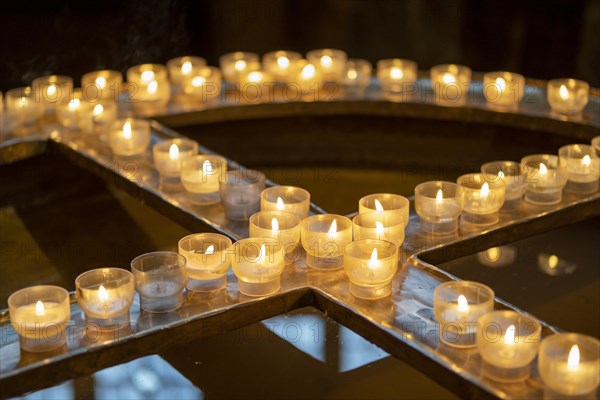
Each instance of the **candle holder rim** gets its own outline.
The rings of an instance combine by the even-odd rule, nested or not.
[[[478,320],[478,324],[480,327],[485,325],[482,321],[490,322],[498,320],[496,317],[501,317],[505,319],[510,320],[511,317],[525,319],[527,323],[526,326],[530,326],[532,322],[535,328],[532,332],[528,334],[528,337],[535,336],[539,337],[541,334],[542,326],[539,320],[533,316],[527,313],[523,312],[519,312],[511,310],[493,310],[488,312],[481,316]],[[522,322],[516,326],[518,328],[523,326]]]
[[[28,291],[39,290],[51,290],[55,291],[61,295],[61,298],[59,302],[62,302],[70,299],[70,295],[68,291],[64,288],[60,286],[54,285],[36,285],[33,286],[22,288],[14,292],[9,296],[7,300],[7,304],[10,308],[15,307],[19,307],[14,304],[16,297],[17,298],[24,293]],[[29,303],[34,304],[35,302]]]
[[[228,170],[220,180],[220,185],[227,185],[243,187],[249,187],[260,186],[265,183],[266,175],[262,172],[257,170],[245,169]],[[240,173],[245,171],[256,173],[256,178],[252,180],[248,180],[244,173],[240,174]],[[234,176],[239,173],[241,179],[237,183],[229,182],[229,176]],[[243,182],[245,184],[240,184]]]
[[[483,74],[484,80],[487,76],[488,78],[495,77],[503,77],[507,75],[508,74],[512,76],[512,77],[516,77],[519,81],[523,80],[524,83],[525,79],[525,76],[519,73],[510,71],[502,70],[495,70],[493,71],[489,71]],[[515,79],[512,80],[515,81]]]
[[[204,232],[202,233],[193,233],[185,236],[178,241],[178,249],[182,247],[182,243],[185,241],[189,241],[195,238],[200,236],[204,237],[213,238],[219,241],[223,241],[229,244],[224,248],[218,251],[224,251],[231,247],[233,243],[231,238],[221,234],[209,232]],[[188,252],[191,250],[185,250],[184,251]]]
[[[434,288],[433,295],[434,299],[436,299],[439,293],[444,289],[455,287],[474,287],[482,290],[488,294],[489,298],[482,302],[476,304],[483,304],[495,301],[495,293],[493,289],[489,286],[479,282],[473,281],[467,281],[463,280],[461,281],[450,281],[444,282],[438,285]]]
[[[299,52],[293,50],[279,49],[280,50],[275,50],[267,52],[262,55],[263,62],[265,58],[269,58],[273,57],[275,59],[279,57],[283,56],[287,57],[291,61],[297,61],[295,60],[291,60],[291,58],[303,59],[302,58],[302,54]],[[284,54],[278,55],[278,53],[286,53]],[[289,57],[289,56],[293,56],[294,57]]]
[[[461,197],[464,193],[465,189],[457,183],[448,181],[435,180],[437,181],[429,181],[421,183],[415,186],[414,190],[415,192],[415,196],[419,196],[422,197],[435,200],[436,196],[435,195],[431,196],[424,195],[422,192],[423,188],[428,188],[431,186],[437,187],[437,188],[442,190],[442,194],[444,195],[444,186],[448,187],[452,187],[456,192],[454,196],[448,197],[442,197],[443,200],[448,199],[452,199]]]
[[[525,156],[521,159],[520,164],[524,167],[533,167],[537,168],[534,164],[532,166],[533,160],[545,160],[551,163],[545,164],[546,168],[550,170],[550,169],[555,170],[565,169],[566,167],[565,163],[561,160],[559,156],[554,154],[541,153],[538,153]]]
[[[359,199],[359,205],[363,205],[363,207],[368,208],[372,208],[364,205],[363,203],[373,198],[377,198],[379,196],[387,197],[399,200],[402,204],[400,207],[391,209],[383,210],[385,211],[398,210],[404,208],[410,204],[410,200],[404,196],[399,194],[389,193],[375,193],[373,194],[365,195]]]
[[[178,138],[166,139],[161,141],[154,144],[153,149],[156,149],[156,151],[164,151],[168,152],[171,144],[176,144],[179,148],[180,151],[192,151],[196,154],[199,146],[198,142],[192,139],[186,138],[180,137],[182,138]],[[183,144],[190,146],[189,150],[185,149],[181,150],[181,145]]]
[[[355,260],[364,261],[365,259],[356,256],[350,253],[350,251],[359,246],[367,244],[376,245],[380,245],[392,251],[392,254],[387,255],[384,257],[379,257],[378,253],[378,261],[386,261],[394,257],[398,257],[399,251],[398,246],[391,242],[386,240],[380,239],[361,239],[352,241],[346,244],[344,248],[344,256]]]
[[[487,180],[484,173],[478,172],[480,173],[469,173],[461,175],[457,179],[457,183],[465,189],[465,191],[480,190],[482,186],[472,186],[480,183],[488,183],[489,189],[491,190],[500,191],[506,188],[506,185],[504,181],[500,179],[493,181]],[[477,182],[480,178],[481,182]],[[473,178],[476,176],[478,178]]]
[[[65,75],[56,74],[52,74],[50,75],[46,75],[35,78],[32,82],[32,86],[36,84],[37,83],[45,83],[52,84],[63,83],[68,82],[73,83],[73,78],[69,76]],[[48,79],[53,79],[58,80],[55,82],[42,82],[45,80],[50,80]]]
[[[299,226],[302,219],[300,216],[295,213],[281,210],[266,210],[264,211],[259,211],[253,214],[249,218],[249,224],[252,224],[261,229],[268,229],[262,227],[255,223],[257,218],[264,215],[275,215],[273,216],[279,215],[283,217],[289,218],[293,218],[295,222],[292,222],[293,226],[289,228],[281,228],[277,229],[281,232],[285,232],[290,231],[295,229]]]
[[[371,211],[363,213],[356,214],[352,219],[353,226],[356,225],[362,228],[367,229],[376,229],[376,227],[363,225],[359,224],[359,220],[369,217],[381,216],[382,219],[387,218],[397,219],[401,219],[392,225],[384,224],[384,229],[389,228],[395,227],[400,225],[405,226],[404,216],[399,213],[385,213],[386,210],[382,211]],[[390,209],[386,211],[391,211]]]
[[[575,89],[583,87],[589,90],[590,86],[588,82],[583,80],[572,78],[555,78],[547,81],[547,87],[559,87],[562,85],[566,84],[567,87],[571,89]]]
[[[596,152],[596,150],[592,144],[578,143],[574,143],[572,144],[564,145],[559,148],[558,153],[559,158],[562,156],[566,157],[577,158],[579,157],[574,157],[570,154],[572,149],[580,148],[587,151],[581,151],[579,152],[581,156],[589,155],[591,159],[599,158]],[[560,154],[566,152],[568,150],[569,154]]]
[[[146,273],[150,272],[139,268],[140,266],[133,265],[138,261],[142,259],[147,258],[151,256],[158,256],[162,255],[169,256],[174,256],[178,259],[179,263],[179,269],[182,270],[184,269],[187,262],[186,257],[178,253],[173,251],[160,250],[158,251],[154,251],[141,254],[137,256],[130,262],[130,266],[132,270],[138,273]],[[181,264],[183,261],[183,265]]]
[[[586,348],[591,345],[596,347],[595,358],[592,360],[581,360],[581,362],[587,362],[596,360],[600,360],[600,340],[593,336],[581,333],[571,332],[566,332],[564,333],[555,333],[547,336],[541,341],[539,352],[541,353],[545,351],[548,346],[556,345],[563,340],[566,340],[569,344],[571,346],[576,344],[580,341],[586,341]],[[554,358],[551,356],[546,353],[549,357]]]
[[[277,185],[279,186],[274,186],[266,188],[262,191],[260,195],[261,199],[272,202],[273,201],[266,197],[270,192],[274,192],[278,190],[287,190],[291,188],[295,192],[302,194],[305,197],[297,201],[288,202],[288,204],[297,204],[302,203],[310,199],[310,193],[305,189],[296,186],[286,185]]]
[[[76,288],[82,288],[87,289],[87,287],[81,286],[81,281],[88,277],[98,273],[101,271],[106,271],[117,272],[118,274],[122,274],[118,279],[125,278],[127,279],[124,283],[134,283],[134,277],[132,273],[126,269],[118,267],[103,267],[101,268],[97,268],[86,271],[78,275],[75,280],[75,284]]]
[[[215,154],[203,153],[199,153],[201,154],[196,154],[183,160],[181,166],[182,170],[187,168],[191,164],[198,161],[203,160],[208,160],[210,161],[215,160],[227,166],[227,160],[225,157]]]
[[[352,229],[352,221],[347,217],[342,215],[336,214],[315,214],[303,218],[300,223],[301,228],[305,230],[309,230],[309,224],[314,221],[322,222],[323,221],[332,222],[334,219],[338,221],[338,228],[337,233],[348,229]],[[312,233],[319,233],[328,234],[327,230],[323,231],[315,231],[311,230]],[[341,220],[344,225],[343,229],[340,223]],[[327,221],[330,217],[331,219]]]

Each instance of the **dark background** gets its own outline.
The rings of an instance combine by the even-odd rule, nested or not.
[[[381,58],[400,57],[416,60],[422,70],[439,63],[463,63],[479,71],[502,69],[516,71],[533,78],[575,77],[586,80],[596,87],[600,86],[600,0],[574,0],[534,2],[465,0],[461,1],[373,0],[212,0],[44,1],[21,0],[17,2],[2,2],[0,30],[0,91],[27,84],[35,77],[52,73],[71,75],[77,82],[83,73],[102,68],[124,70],[129,66],[144,62],[163,63],[175,56],[192,54],[206,57],[211,64],[216,64],[219,55],[229,51],[248,50],[260,53],[280,49],[291,49],[303,52],[316,48],[331,47],[347,50],[350,57],[366,58],[374,62]]]

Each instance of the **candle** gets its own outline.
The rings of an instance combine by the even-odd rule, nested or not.
[[[134,298],[134,277],[129,271],[118,268],[100,268],[85,272],[78,276],[75,281],[78,304],[85,314],[87,325],[94,326],[100,330],[114,330],[129,326],[129,310]]]
[[[560,203],[562,199],[562,190],[567,181],[567,171],[566,164],[558,156],[545,154],[537,154],[524,157],[521,161],[521,164],[524,169],[526,176],[526,185],[525,200],[530,203],[538,205],[548,205]]]
[[[300,225],[301,217],[295,214],[284,211],[261,211],[251,216],[249,220],[249,236],[254,237],[271,238],[280,241],[284,247],[285,259],[285,264],[293,263],[299,256],[297,250],[300,239]]]
[[[89,103],[83,97],[78,108],[78,121],[81,129],[87,136],[88,144],[95,145],[101,144],[105,145],[108,139],[108,135],[117,116],[118,112],[116,103],[112,102],[100,103]]]
[[[462,212],[464,201],[464,188],[457,184],[449,182],[439,181],[431,181],[420,184],[415,187],[415,209],[420,218],[420,227],[423,232],[437,234],[449,234],[455,232],[458,228],[458,218]]]
[[[200,292],[208,292],[221,289],[225,287],[227,282],[226,275],[231,263],[230,255],[228,251],[232,245],[232,241],[224,235],[212,233],[202,233],[189,235],[181,239],[178,244],[178,252],[187,259],[186,269],[188,277],[187,288],[190,290]]]
[[[158,251],[141,255],[132,260],[131,265],[131,271],[134,277],[135,287],[140,296],[141,306],[142,310],[157,313],[174,311],[183,304],[183,296],[182,292],[187,280],[186,268],[186,258],[178,253],[167,251]]]
[[[563,396],[580,396],[593,398],[594,393],[598,387],[600,373],[600,341],[594,337],[573,333],[557,334],[546,337],[542,342],[539,350],[538,369],[546,386],[556,393]]]
[[[251,101],[255,102],[260,99],[262,92],[262,86],[266,83],[274,83],[274,78],[269,74],[262,70],[256,69],[258,70],[247,71],[243,72],[238,75],[239,88]],[[252,92],[248,91],[252,90]]]
[[[295,66],[296,62],[302,58],[301,54],[293,51],[285,51],[281,50],[279,51],[269,52],[264,55],[262,59],[262,63],[264,70],[272,76],[279,82],[288,82],[293,80]]]
[[[591,145],[579,144],[572,144],[560,148],[558,153],[560,162],[566,165],[568,178],[568,182],[564,189],[578,193],[593,193],[597,191],[599,186],[598,181],[600,177],[600,161],[595,150]]]
[[[121,71],[107,70],[99,70],[84,74],[81,79],[81,89],[86,99],[93,102],[100,101],[104,103],[109,101],[118,102],[119,100],[119,95],[123,85],[123,77]]]
[[[210,66],[205,66],[191,72],[191,73],[183,77],[182,80],[183,91],[188,95],[192,96],[196,100],[203,102],[211,101],[218,99],[221,92],[221,85],[222,81],[221,72],[218,68]]]
[[[158,64],[141,64],[129,68],[126,74],[128,83],[130,84],[131,94],[130,102],[132,103],[135,111],[143,115],[154,112],[164,107],[167,103],[170,97],[170,84],[165,66]]]
[[[398,213],[384,213],[376,211],[374,212],[365,212],[357,215],[352,219],[353,225],[353,232],[354,240],[369,239],[384,240],[392,243],[398,247],[402,246],[405,236],[405,226],[403,216]]]
[[[37,96],[31,87],[20,87],[9,90],[6,94],[6,116],[9,121],[9,130],[16,133],[27,127],[37,124],[44,113],[44,106],[37,100]]]
[[[57,105],[56,112],[59,123],[66,128],[77,130],[81,129],[83,123],[82,121],[91,111],[92,104],[86,101],[82,93],[82,89],[74,89],[71,100],[67,103],[64,103]]]
[[[513,311],[492,311],[479,318],[477,332],[477,347],[483,360],[482,373],[491,379],[502,382],[518,382],[527,379],[530,374],[530,365],[536,356],[538,350],[541,334],[541,324],[532,317]]]
[[[295,69],[296,70],[294,80],[290,83],[290,87],[294,87],[298,89],[302,97],[306,97],[311,94],[313,95],[313,100],[317,100],[321,82],[321,76],[314,64],[303,59],[296,62]]]
[[[350,281],[349,291],[354,296],[365,299],[379,299],[390,295],[392,288],[392,280],[398,269],[398,248],[395,244],[381,240],[365,239],[363,240],[357,240],[346,245],[344,252],[344,270]]]
[[[583,81],[574,79],[554,79],[547,82],[547,99],[552,110],[561,114],[574,114],[581,113],[587,104],[589,96],[589,84]]]
[[[261,194],[261,211],[284,211],[296,214],[301,218],[303,218],[309,215],[310,207],[310,193],[302,188],[291,186],[276,186],[265,189]]]
[[[187,193],[188,199],[195,204],[206,205],[220,202],[220,196],[219,189],[220,181],[224,178],[227,171],[227,162],[225,158],[215,155],[202,154],[188,158],[181,164],[181,181]]]
[[[510,201],[521,200],[525,191],[525,178],[526,176],[521,165],[512,161],[494,161],[482,165],[481,172],[485,181],[493,183],[500,180],[504,181],[505,187],[505,200],[506,202]]]
[[[264,190],[266,177],[261,171],[245,170],[228,171],[220,185],[220,190],[221,200],[225,208],[226,215],[228,219],[238,221],[248,220],[251,215],[259,211],[260,207],[260,193]]]
[[[177,57],[172,59],[167,62],[167,67],[169,75],[169,79],[176,92],[182,92],[184,87],[183,83],[185,78],[194,74],[194,71],[196,71],[202,67],[206,66],[206,60],[200,57],[190,56],[185,56],[181,57]]]
[[[181,166],[183,161],[192,157],[198,153],[198,142],[189,139],[177,138],[176,139],[164,140],[158,143],[153,146],[153,153],[154,165],[160,175],[161,186],[167,189],[174,189],[181,183],[180,178]]]
[[[471,69],[463,65],[449,64],[435,66],[431,68],[431,81],[435,94],[435,100],[437,104],[448,106],[464,106],[468,98],[468,88],[471,78]]]
[[[492,106],[508,108],[517,107],[524,95],[525,87],[525,80],[524,76],[516,73],[501,71],[495,71],[484,74],[483,89],[483,93],[488,105]]]
[[[114,156],[118,157],[131,158],[139,157],[144,155],[150,142],[150,125],[147,120],[141,119],[128,118],[126,119],[120,119],[114,122],[110,131],[108,141]]]
[[[360,59],[348,59],[346,63],[341,83],[345,86],[346,90],[351,89],[359,90],[361,94],[366,87],[371,83],[372,65],[368,60]]]
[[[55,286],[44,285],[42,286],[35,286],[19,290],[11,295],[8,300],[9,312],[11,324],[20,337],[20,345],[23,350],[31,352],[45,352],[54,350],[66,344],[66,335],[65,328],[70,318],[70,301],[69,294],[65,289]]]
[[[322,270],[329,270],[341,268],[343,266],[345,246],[352,241],[352,224],[351,220],[343,216],[332,214],[321,214],[307,217],[301,221],[301,242],[303,247],[307,254],[306,261],[309,267]]]
[[[279,241],[268,238],[258,238],[254,237],[240,240],[232,245],[232,269],[238,280],[238,290],[242,293],[249,296],[265,296],[276,292],[280,290],[280,277],[283,271],[285,265],[284,260],[284,250],[283,245]]]
[[[403,218],[404,226],[407,226],[409,221],[409,215],[410,201],[405,197],[397,194],[379,193],[362,197],[359,201],[359,214],[376,211],[381,212],[384,214],[398,214]]]
[[[335,49],[319,49],[308,52],[306,57],[309,63],[314,65],[319,74],[324,81],[328,81],[340,83],[342,82],[344,72],[347,59],[347,55],[344,51]]]
[[[55,108],[58,104],[68,103],[71,98],[73,90],[73,79],[67,76],[52,75],[48,76],[45,76],[34,79],[31,86],[34,92],[36,92],[36,101],[40,102],[40,103],[46,112],[54,112]]]
[[[219,65],[226,81],[233,83],[239,82],[241,76],[249,72],[257,70],[261,67],[258,54],[250,52],[235,52],[222,55],[219,59]]]
[[[408,90],[412,90],[413,86],[417,79],[418,70],[417,65],[414,61],[402,59],[384,59],[377,62],[377,77],[380,83],[382,90],[390,92],[401,93]]]
[[[438,285],[434,290],[434,312],[439,325],[439,336],[441,341],[449,346],[461,348],[476,347],[477,322],[480,317],[493,310],[494,306],[494,293],[492,289],[480,283],[469,281],[449,281]]]
[[[505,185],[503,180],[497,179],[486,181],[483,174],[477,173],[461,175],[456,182],[464,188],[464,198],[462,218],[465,222],[476,225],[490,225],[496,223],[499,219],[498,212],[504,203],[505,199]]]

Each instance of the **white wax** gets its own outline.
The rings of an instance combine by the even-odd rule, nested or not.
[[[52,337],[57,334],[55,329],[48,329],[49,326],[53,325],[55,326],[64,324],[68,322],[70,318],[69,312],[64,309],[59,303],[53,302],[43,302],[44,308],[43,314],[39,315],[36,310],[36,303],[30,304],[16,308],[11,315],[11,321],[17,332],[22,336],[34,338],[42,338]]]

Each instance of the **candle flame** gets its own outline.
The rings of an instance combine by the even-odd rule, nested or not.
[[[403,78],[403,73],[401,69],[396,67],[392,67],[390,71],[390,76],[393,80],[394,79],[398,80]]]
[[[498,172],[498,177],[501,179],[505,177],[505,174],[501,171]]]
[[[304,66],[301,72],[301,75],[303,79],[310,79],[314,77],[315,73],[315,68],[312,64],[308,64]]]
[[[246,62],[243,60],[239,60],[235,62],[234,66],[235,70],[240,71],[246,68]]]
[[[504,343],[507,344],[514,344],[515,342],[515,326],[516,325],[512,324],[507,328],[504,338]]]
[[[373,250],[370,259],[368,263],[369,268],[373,268],[371,269],[377,268],[379,267],[381,263],[380,262],[378,259],[378,253],[377,248],[373,248]]]
[[[202,166],[202,172],[205,176],[206,175],[212,174],[213,170],[213,168],[212,164],[209,160],[205,160]]]
[[[154,71],[150,70],[146,70],[141,73],[141,77],[142,81],[146,82],[146,83],[151,81],[154,80],[155,75]]]
[[[53,96],[57,93],[57,89],[55,85],[50,85],[49,87],[48,85],[47,92],[48,96]]]
[[[384,211],[384,209],[382,205],[378,199],[375,199],[374,204],[375,202],[375,207],[376,211]]]
[[[377,221],[375,222],[376,228],[376,234],[380,236],[383,235],[384,235],[384,226],[381,222]]]
[[[540,163],[539,168],[539,174],[542,175],[546,175],[548,171],[546,166],[542,163]]]
[[[506,82],[502,77],[498,77],[495,82],[495,84],[499,91],[504,91],[506,87]]]
[[[550,255],[548,259],[548,266],[552,269],[554,269],[558,264],[559,258],[555,255]]]
[[[68,105],[69,110],[74,111],[78,108],[79,108],[80,104],[80,100],[76,98],[75,98],[71,100]]]
[[[436,202],[437,204],[441,204],[443,201],[443,193],[441,189],[438,189],[438,191],[436,195]]]
[[[258,71],[254,71],[248,74],[248,81],[254,83],[260,82],[263,78],[263,74],[260,72]]]
[[[277,62],[278,66],[282,69],[287,69],[289,66],[290,62],[288,58],[284,56],[281,56],[277,58]]]
[[[480,198],[487,198],[490,192],[489,185],[487,182],[484,182],[481,188],[480,193]]]
[[[469,310],[469,305],[467,299],[463,294],[459,295],[457,302],[458,306],[457,308],[459,312],[465,312]]]
[[[281,197],[277,197],[276,205],[277,209],[281,211],[281,210],[285,210],[285,206],[283,201]]]
[[[320,60],[323,67],[330,68],[332,64],[333,60],[332,59],[329,55],[323,55]]]
[[[150,94],[154,94],[157,92],[158,86],[158,82],[155,80],[154,80],[150,82],[147,87],[147,92]]]
[[[208,246],[204,253],[204,254],[208,254],[209,255],[214,254],[215,250],[214,244],[213,246],[212,244]]]
[[[570,370],[576,370],[579,368],[580,360],[580,351],[578,345],[573,345],[570,350],[567,363],[569,371]]]
[[[585,166],[589,166],[591,163],[591,159],[589,155],[585,155],[582,159],[582,165]]]
[[[335,235],[337,231],[337,221],[338,220],[334,219],[328,231],[328,233],[332,238],[336,236]]]
[[[442,77],[442,81],[446,84],[452,84],[456,83],[456,78],[453,74],[449,73],[444,73]]]
[[[266,248],[264,242],[261,246],[257,260],[257,262],[260,262],[266,258]]]
[[[560,86],[559,91],[559,95],[562,100],[567,100],[569,97],[569,92],[566,86],[564,84]]]
[[[276,218],[272,218],[271,224],[273,233],[274,232],[277,232],[279,230],[279,226],[278,221]]]
[[[37,301],[36,306],[36,311],[35,311],[37,316],[43,316],[45,313],[45,309],[44,305],[42,301]]]
[[[27,103],[27,98],[25,97],[21,97],[19,103],[19,104],[21,107],[25,107]]]
[[[352,80],[353,80],[357,79],[358,75],[357,71],[354,69],[352,68],[347,71],[347,77]]]
[[[94,116],[98,116],[103,113],[104,109],[104,107],[100,104],[96,104],[93,110],[93,114]]]
[[[96,78],[95,82],[97,86],[101,89],[103,89],[106,85],[107,81],[105,80],[107,79],[102,76],[100,76]]]
[[[187,75],[191,72],[192,68],[192,64],[190,61],[186,61],[182,64],[181,71],[183,75]]]
[[[179,150],[178,146],[174,143],[170,145],[169,151],[169,155],[171,160],[174,160],[178,158],[179,156]]]
[[[126,121],[123,126],[123,138],[126,139],[131,139],[132,135],[131,121]]]
[[[197,87],[199,87],[203,85],[206,81],[207,80],[203,77],[201,76],[197,76],[192,79],[192,86]]]
[[[108,293],[104,287],[103,285],[100,285],[98,292],[98,297],[100,301],[105,302],[108,300]]]

